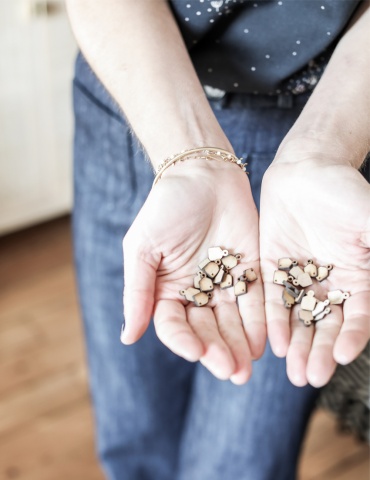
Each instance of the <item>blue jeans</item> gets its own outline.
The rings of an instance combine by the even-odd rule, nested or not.
[[[157,339],[152,324],[141,340],[133,346],[123,346],[119,339],[122,320],[122,300],[123,278],[121,241],[147,197],[153,178],[152,171],[120,111],[80,56],[77,61],[74,85],[75,133],[75,165],[74,247],[80,299],[83,315],[90,375],[90,383],[96,423],[98,453],[107,478],[114,480],[287,480],[295,479],[297,461],[308,418],[313,409],[318,391],[310,387],[296,388],[287,380],[285,360],[276,358],[268,345],[262,358],[255,362],[251,380],[244,387],[217,380],[200,363],[192,364],[174,355]],[[221,100],[210,100],[218,120],[239,156],[248,157],[251,186],[258,207],[261,180],[282,139],[297,118],[304,104],[304,98],[291,104],[270,98],[234,94]]]

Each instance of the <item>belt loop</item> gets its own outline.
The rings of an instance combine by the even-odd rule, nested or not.
[[[226,108],[227,105],[229,100],[229,92],[225,92],[225,94],[220,98],[209,98],[210,102],[212,102],[213,106],[216,110],[221,110],[225,108]]]
[[[231,92],[225,92],[225,94],[220,100],[221,109],[222,108],[226,108],[228,106],[230,99],[230,98],[232,94]]]
[[[208,100],[212,102],[214,107],[216,110],[220,110],[224,108],[228,102],[228,97],[229,93],[224,90],[219,89],[208,85],[203,85],[203,88],[208,99]]]
[[[292,94],[288,93],[289,94],[284,93],[286,94],[279,94],[277,100],[277,104],[278,108],[287,109],[289,109],[293,107],[293,98]]]

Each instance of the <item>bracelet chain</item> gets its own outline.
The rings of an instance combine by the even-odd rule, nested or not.
[[[155,171],[155,178],[153,183],[153,187],[157,183],[166,169],[179,161],[183,161],[192,158],[211,160],[218,160],[233,163],[239,167],[242,171],[246,172],[247,163],[243,162],[243,157],[239,158],[230,152],[226,150],[214,147],[201,147],[192,149],[184,150],[177,154],[171,156],[167,158],[160,163]]]

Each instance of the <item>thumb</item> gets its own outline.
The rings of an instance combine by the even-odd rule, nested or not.
[[[124,314],[125,322],[121,332],[121,341],[125,344],[131,344],[140,339],[147,329],[153,312],[156,274],[160,260],[160,255],[156,260],[153,256],[146,243],[141,240],[140,243],[136,239],[141,237],[135,235],[134,239],[130,236],[126,235],[123,242],[124,272],[125,285],[123,294]]]

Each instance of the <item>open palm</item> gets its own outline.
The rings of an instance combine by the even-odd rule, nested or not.
[[[287,370],[289,378],[298,387],[308,382],[317,387],[326,384],[334,372],[336,363],[346,364],[356,358],[365,346],[369,338],[370,274],[370,188],[359,172],[350,166],[327,163],[321,158],[307,157],[293,162],[282,154],[278,161],[274,162],[265,175],[262,188],[260,229],[261,263],[264,278],[268,335],[274,352],[279,356],[287,356]],[[284,308],[282,300],[282,288],[272,283],[273,273],[280,257],[292,257],[302,264],[310,258],[320,265],[334,264],[329,277],[321,283],[315,281],[312,287],[317,293],[317,297],[324,299],[328,291],[337,289],[350,292],[351,297],[342,305],[332,305],[330,314],[310,327],[306,327],[298,318],[297,306],[291,310]]]
[[[200,160],[196,165],[186,162],[171,169],[152,190],[124,240],[124,256],[125,280],[124,301],[126,325],[122,339],[123,343],[132,343],[139,339],[146,329],[153,314],[157,337],[175,353],[191,361],[200,360],[213,374],[222,379],[231,378],[236,383],[244,383],[251,375],[251,359],[259,357],[263,351],[266,337],[264,315],[262,279],[259,270],[258,219],[247,178],[235,165],[217,163],[216,167],[205,166]],[[193,279],[200,262],[207,257],[208,247],[221,246],[233,253],[242,253],[242,260],[231,272],[235,280],[247,268],[253,268],[257,273],[258,279],[250,287],[248,294],[238,297],[238,304],[232,288],[224,290],[215,289],[207,306],[199,307],[184,300],[178,291],[193,285]]]

